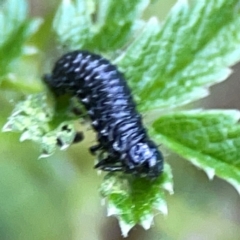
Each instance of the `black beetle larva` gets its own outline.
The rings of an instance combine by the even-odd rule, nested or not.
[[[122,73],[120,73],[114,65],[99,55],[84,51],[79,50],[68,53],[62,56],[56,63],[52,73],[44,76],[44,80],[50,89],[58,95],[68,93],[76,97],[84,105],[91,120],[93,129],[97,132],[97,138],[98,144],[90,148],[92,154],[98,153],[99,162],[94,167],[107,171],[122,171],[125,173],[131,173],[138,176],[146,176],[150,178],[155,178],[160,175],[163,170],[163,157],[154,142],[150,140],[144,127],[143,127],[141,115],[136,111],[136,105]]]

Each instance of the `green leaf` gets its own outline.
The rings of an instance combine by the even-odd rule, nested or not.
[[[92,37],[92,29],[91,16],[93,9],[92,10],[93,4],[87,4],[91,1],[86,1],[78,0],[74,1],[68,0],[63,0],[57,12],[53,23],[53,27],[58,36],[61,43],[71,48],[75,49],[82,48],[89,42]]]
[[[6,0],[8,1],[4,1],[4,3],[0,12],[1,19],[0,24],[1,24],[0,39],[0,47],[6,41],[17,28],[18,27],[27,19],[28,5],[26,1],[22,0],[17,1],[15,0]]]
[[[141,26],[141,23],[137,20],[140,16],[143,11],[147,6],[149,4],[149,0],[123,0],[117,2],[113,0],[104,0],[99,2],[97,17],[96,22],[98,25],[98,30],[93,37],[92,42],[92,48],[97,44],[96,49],[103,52],[109,52],[117,49],[125,45],[131,36],[131,34]]]
[[[216,175],[232,184],[240,194],[240,125],[237,123],[240,117],[240,112],[236,110],[210,110],[205,112],[197,111],[192,111],[168,114],[163,116],[154,122],[153,126],[157,139],[162,143],[195,165],[205,170],[210,179],[211,179]]]
[[[27,40],[31,36],[36,32],[39,27],[41,22],[40,19],[28,20],[27,18],[28,6],[25,0],[8,0],[3,3],[5,3],[0,11],[0,60],[1,58],[0,65],[0,75],[4,75],[8,72],[13,61],[21,55],[26,53],[24,45]]]
[[[169,14],[163,26],[159,29],[157,21],[153,19],[150,19],[143,31],[128,48],[115,62],[125,74],[134,91],[140,103],[140,109],[143,111],[155,108],[173,108],[185,104],[203,97],[208,94],[208,87],[221,81],[228,77],[231,71],[228,67],[240,60],[240,9],[238,0],[210,0],[196,1],[191,8],[186,0],[179,0]]]
[[[130,37],[132,32],[139,28],[141,24],[137,19],[149,3],[149,0],[130,0],[132,1],[124,0],[120,1],[108,0],[96,1],[90,0],[86,1],[78,0],[73,1],[69,0],[63,0],[56,14],[54,22],[54,28],[58,36],[61,43],[68,46],[71,49],[87,49],[95,51],[109,52],[117,49],[123,46]]]
[[[53,109],[47,105],[46,96],[45,94],[35,94],[33,95],[29,95],[26,100],[18,103],[12,113],[7,122],[3,128],[3,131],[11,131],[22,132],[20,139],[20,141],[31,140],[38,143],[40,146],[42,153],[40,157],[46,157],[51,155],[55,152],[57,147],[58,142],[62,150],[68,148],[73,142],[75,138],[76,134],[72,121],[68,121],[66,114],[65,115],[66,121],[60,121],[54,122]]]
[[[153,209],[157,209],[164,214],[167,214],[167,207],[164,190],[166,190],[171,193],[173,193],[172,177],[171,170],[169,165],[165,164],[164,169],[164,173],[160,177],[153,181],[145,178],[138,178],[128,175],[107,174],[101,186],[101,193],[103,197],[107,199],[108,203],[108,215],[116,215],[119,221],[123,236],[126,237],[129,231],[134,225],[138,224],[142,225],[145,229],[149,229],[152,223],[154,215]]]

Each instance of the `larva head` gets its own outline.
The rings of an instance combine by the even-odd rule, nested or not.
[[[146,176],[150,178],[155,178],[159,176],[163,170],[163,157],[161,153],[153,142],[149,141],[141,143],[143,142],[141,142],[136,144],[130,148],[129,155],[130,161],[132,165],[133,163],[133,167],[131,170],[134,174],[142,176]]]

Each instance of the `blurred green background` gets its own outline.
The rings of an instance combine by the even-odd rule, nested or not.
[[[103,175],[98,175],[93,168],[94,159],[88,152],[88,148],[94,141],[94,134],[86,127],[86,138],[84,142],[74,145],[67,152],[59,151],[51,157],[44,159],[38,160],[39,150],[38,145],[31,142],[19,143],[19,133],[0,133],[0,240],[76,240],[80,239],[103,240],[115,240],[122,239],[117,220],[113,217],[107,217],[106,206],[103,206],[98,190]],[[209,181],[205,173],[192,166],[187,162],[175,155],[168,153],[166,160],[172,165],[175,185],[175,194],[167,197],[169,209],[169,216],[164,216],[156,213],[154,225],[150,230],[146,231],[139,227],[135,227],[126,239],[151,240],[234,240],[240,239],[240,197],[234,188],[220,179]],[[56,46],[56,41],[51,30],[51,22],[59,0],[45,1],[30,0],[31,16],[38,16],[44,18],[45,22],[36,36],[30,40],[41,50],[38,54],[22,60],[18,70],[27,81],[40,81],[41,75],[50,69],[55,57],[61,53],[61,48]],[[239,83],[240,70],[239,66],[235,66],[234,73],[228,81],[211,88],[212,95],[195,105],[208,108],[235,108],[240,109]],[[17,93],[1,91],[0,98],[1,113],[0,118],[0,128],[4,125],[14,106],[19,100],[24,99],[24,93]],[[145,13],[145,18],[156,14],[162,21],[175,1],[171,0],[165,1],[155,1]],[[34,73],[40,79],[34,79],[28,72]]]

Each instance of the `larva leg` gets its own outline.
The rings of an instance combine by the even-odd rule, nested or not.
[[[109,164],[109,158],[107,158],[109,157],[105,158],[99,161],[94,167],[95,168],[102,168],[104,165]]]
[[[83,132],[77,132],[74,138],[73,143],[77,143],[81,142],[84,138],[84,136]]]
[[[89,150],[92,155],[96,155],[96,152],[102,148],[102,145],[100,144],[92,146],[89,148]]]
[[[114,172],[119,171],[123,171],[123,167],[121,166],[107,165],[101,168],[101,170],[105,171]]]
[[[114,163],[112,158],[106,157],[108,158],[103,159],[95,165],[95,168],[98,168],[104,171],[111,171],[109,172],[118,171],[122,171],[123,169],[123,167],[121,166],[114,165],[116,164]]]

